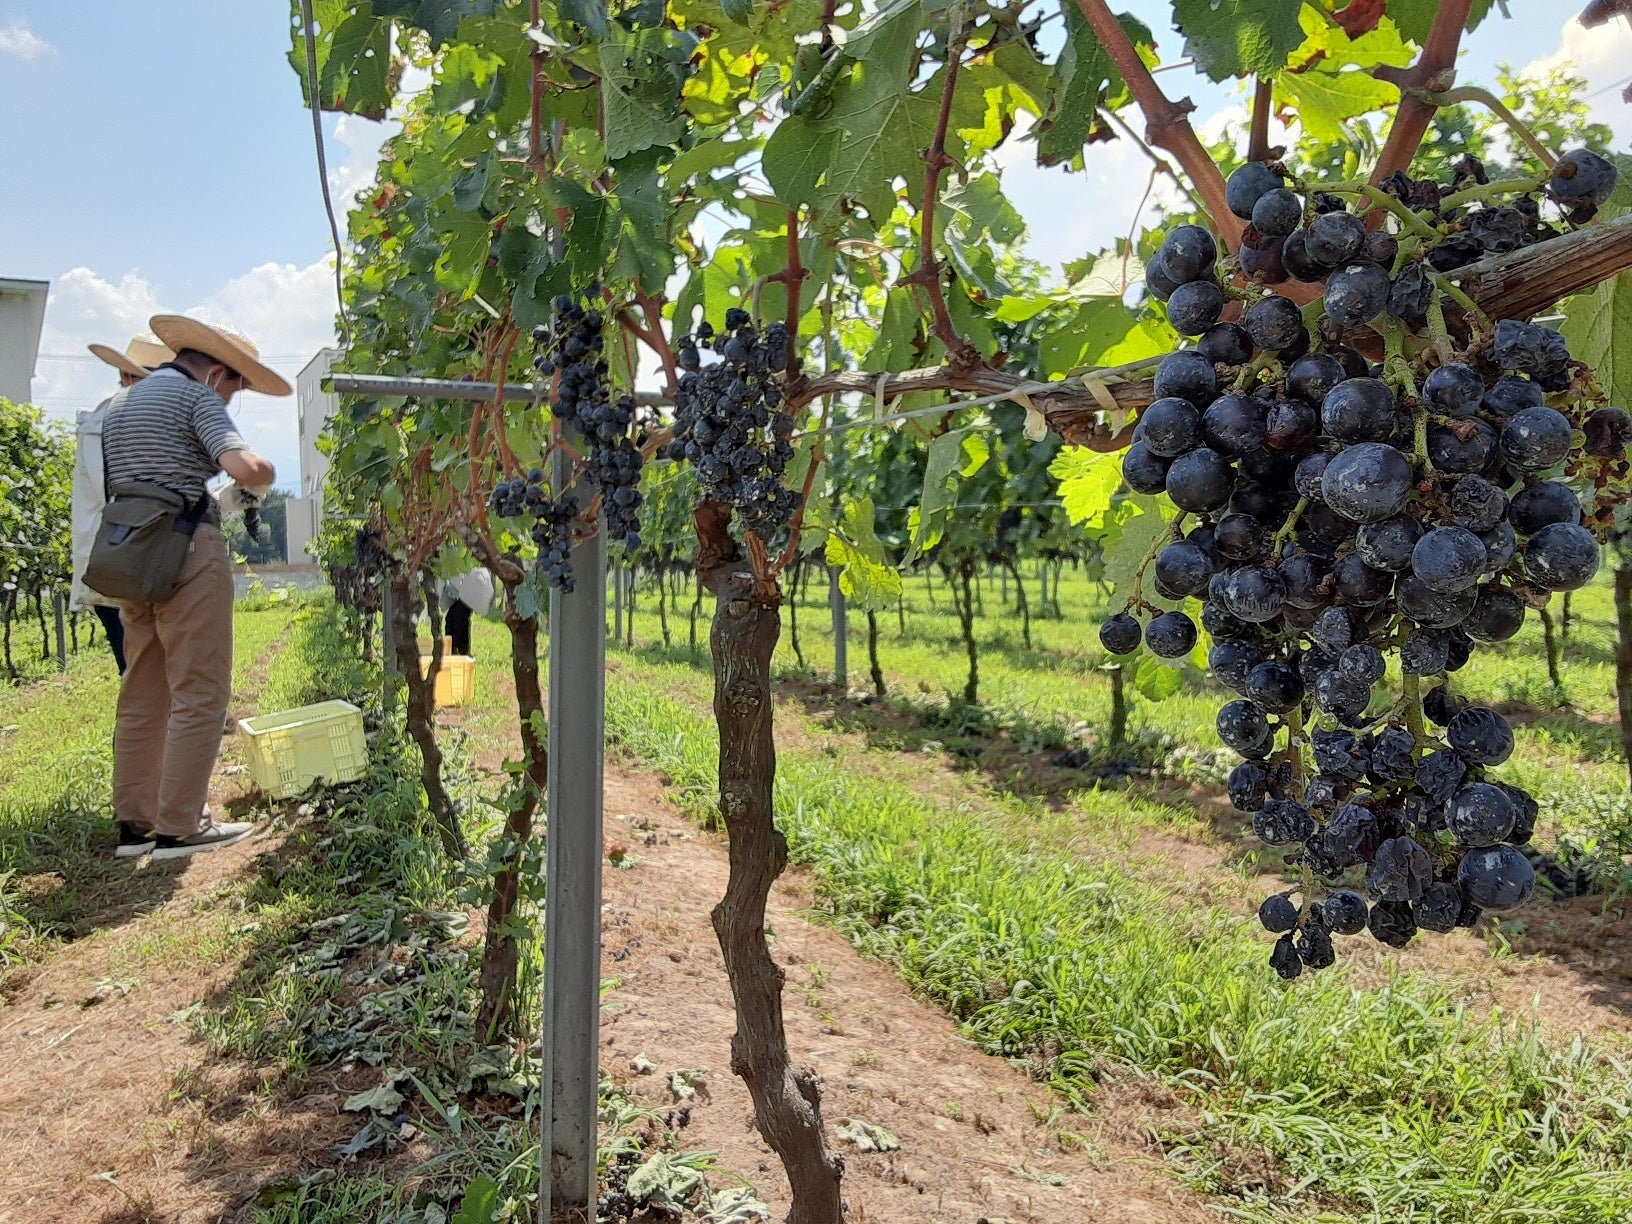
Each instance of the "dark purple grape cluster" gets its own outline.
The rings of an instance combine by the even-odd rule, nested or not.
[[[554,408],[559,419],[582,438],[586,449],[585,480],[600,494],[602,515],[609,541],[621,542],[628,555],[639,549],[638,514],[642,498],[638,488],[644,457],[639,443],[644,429],[636,399],[627,392],[614,396],[607,380],[608,364],[602,355],[604,318],[600,312],[583,307],[563,295],[554,301],[553,326],[536,328],[533,337],[542,350],[534,360],[536,370],[557,372]]]
[[[1218,737],[1243,759],[1228,778],[1230,800],[1305,878],[1303,886],[1265,901],[1259,919],[1278,938],[1270,964],[1284,978],[1334,963],[1333,935],[1370,934],[1401,947],[1419,930],[1447,931],[1527,901],[1535,878],[1525,853],[1538,810],[1531,796],[1490,776],[1513,752],[1513,732],[1499,713],[1454,696],[1448,682],[1478,646],[1510,639],[1551,593],[1583,587],[1599,569],[1599,545],[1584,506],[1607,474],[1623,475],[1632,415],[1586,403],[1577,366],[1557,331],[1504,318],[1454,352],[1428,344],[1375,366],[1343,342],[1345,332],[1393,308],[1399,238],[1368,226],[1336,199],[1292,197],[1275,169],[1249,163],[1228,180],[1229,207],[1280,244],[1276,256],[1326,282],[1323,321],[1309,322],[1290,299],[1258,294],[1237,321],[1223,321],[1216,241],[1194,225],[1171,230],[1148,272],[1175,328],[1198,342],[1163,359],[1123,464],[1123,479],[1136,494],[1164,494],[1182,513],[1171,537],[1146,559],[1133,600],[1100,629],[1106,650],[1183,659],[1201,638],[1186,601],[1198,600],[1213,676],[1237,695],[1218,712]],[[1438,243],[1419,246],[1407,267],[1433,264],[1439,248],[1474,231],[1459,221]],[[1492,242],[1508,243],[1512,224],[1494,216],[1476,228]],[[1421,324],[1439,287],[1425,273],[1422,305],[1406,321]],[[1405,696],[1384,686],[1390,656],[1397,661]]]
[[[733,506],[744,528],[769,541],[785,528],[802,502],[802,493],[784,487],[784,473],[793,456],[794,418],[783,409],[780,376],[788,366],[788,334],[782,322],[773,323],[760,333],[744,309],[731,308],[718,332],[707,322],[677,340],[676,353],[682,372],[678,385],[673,437],[665,456],[694,465],[703,498]],[[710,348],[715,359],[704,360]]]
[[[571,594],[575,586],[570,560],[573,538],[573,525],[580,512],[576,498],[570,493],[559,499],[552,499],[547,488],[543,469],[533,468],[523,476],[500,480],[489,495],[489,511],[497,517],[508,519],[532,518],[530,536],[538,550],[536,565],[538,572],[547,578],[550,585]]]

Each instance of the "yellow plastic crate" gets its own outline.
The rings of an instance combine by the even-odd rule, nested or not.
[[[286,711],[267,714],[239,722],[248,744],[249,766],[253,779],[263,792],[274,797],[285,797],[301,793],[317,779],[331,784],[354,781],[366,771],[367,754],[360,708],[341,700],[333,700]]]
[[[421,655],[427,657],[431,654],[433,643],[428,639],[420,637],[418,644]],[[445,635],[442,639],[442,648],[444,657],[452,656],[453,652],[452,638]]]
[[[474,662],[471,656],[444,654],[437,674],[434,700],[437,707],[455,706],[470,703],[474,694]],[[431,659],[429,655],[422,655],[420,664],[422,675],[429,672]]]

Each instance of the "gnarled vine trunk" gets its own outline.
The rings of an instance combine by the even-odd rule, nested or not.
[[[503,829],[507,849],[494,876],[494,893],[489,905],[483,953],[479,977],[482,998],[477,1030],[492,1039],[509,1033],[514,1023],[514,996],[518,975],[518,943],[510,921],[519,901],[521,871],[532,835],[534,818],[542,800],[548,772],[548,753],[544,735],[544,710],[539,676],[537,619],[521,617],[516,609],[513,586],[506,585],[506,623],[511,635],[511,659],[518,714],[518,725],[524,749],[523,788],[511,801]]]
[[[787,840],[775,825],[772,797],[776,766],[770,674],[772,657],[780,632],[780,594],[773,583],[759,588],[727,535],[728,511],[708,502],[697,511],[699,576],[718,600],[710,637],[715,680],[714,711],[719,733],[719,806],[729,837],[729,877],[726,894],[711,913],[736,1005],[737,1027],[732,1040],[731,1067],[750,1089],[758,1130],[782,1161],[793,1194],[787,1224],[842,1224],[842,1160],[827,1151],[820,1111],[819,1079],[813,1070],[790,1065],[782,1010],[783,970],[773,959],[765,941],[765,911],[770,888],[787,864]]]
[[[397,664],[407,686],[406,727],[421,754],[421,783],[426,795],[427,804],[447,855],[456,861],[465,858],[466,846],[455,806],[444,785],[442,777],[443,756],[436,740],[434,720],[436,675],[441,663],[442,645],[440,635],[433,637],[430,673],[422,673],[417,637],[412,575],[400,571],[391,576],[393,624],[389,628]]]

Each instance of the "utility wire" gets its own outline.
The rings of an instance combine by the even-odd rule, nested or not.
[[[301,0],[303,31],[306,53],[307,81],[321,191],[336,258],[334,273],[338,312],[344,341],[350,347],[350,326],[343,295],[343,246],[331,196],[321,118],[321,101],[312,0]]]

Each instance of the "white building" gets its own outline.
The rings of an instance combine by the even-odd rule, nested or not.
[[[37,360],[49,282],[43,281],[0,278],[0,397],[19,403],[30,401],[32,380]]]
[[[291,563],[307,561],[306,545],[321,532],[323,515],[323,490],[329,463],[317,446],[317,441],[338,405],[337,395],[321,386],[342,354],[342,349],[327,347],[320,350],[297,375],[295,384],[299,441],[300,485],[299,496],[288,499],[286,520],[288,558]]]

